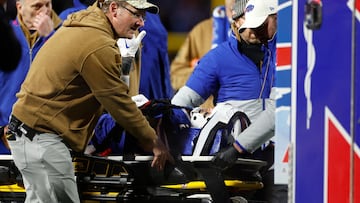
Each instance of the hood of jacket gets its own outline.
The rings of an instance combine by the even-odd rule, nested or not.
[[[97,29],[102,31],[109,35],[113,36],[114,39],[118,38],[116,33],[107,17],[101,9],[97,7],[97,3],[94,3],[93,5],[84,10],[79,11],[72,14],[63,22],[63,26],[66,27],[89,27]]]

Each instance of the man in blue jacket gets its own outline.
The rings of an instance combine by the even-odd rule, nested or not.
[[[5,126],[8,122],[12,107],[16,100],[16,94],[20,89],[20,87],[30,67],[31,63],[39,50],[46,41],[61,24],[61,20],[52,9],[51,0],[21,0],[16,2],[17,12],[17,18],[13,21],[11,23],[12,28],[21,46],[22,52],[20,60],[16,68],[11,71],[2,71],[3,67],[0,68],[0,96],[0,126]],[[10,152],[3,144],[3,142],[0,142],[0,154],[9,154]],[[3,130],[0,134],[1,135],[5,134]]]
[[[182,87],[172,100],[173,104],[182,106],[195,107],[200,105],[211,94],[215,95],[216,100],[216,104],[209,122],[204,126],[220,121],[229,120],[234,113],[238,111],[244,112],[249,118],[253,124],[243,133],[233,135],[235,140],[232,146],[220,152],[214,157],[213,162],[221,168],[225,168],[234,163],[240,154],[245,152],[252,153],[261,145],[267,142],[273,135],[272,129],[274,121],[274,110],[275,106],[273,97],[270,97],[270,93],[274,94],[276,51],[277,10],[275,2],[270,0],[251,0],[246,4],[245,11],[245,16],[242,16],[234,22],[236,26],[233,29],[235,36],[227,42],[221,44],[202,58],[184,87]],[[259,199],[271,202],[283,202],[287,195],[286,186],[278,188],[274,186],[273,177],[273,170],[265,168],[264,177],[270,176],[270,180],[264,183],[266,189]],[[265,151],[262,152],[262,157],[268,155],[271,157],[272,144],[269,144]],[[257,129],[259,126],[266,127],[266,130]],[[265,123],[266,125],[260,126]]]
[[[265,41],[261,39],[255,29],[247,29],[238,35],[238,30],[244,19],[240,18],[234,24],[239,23],[233,29],[233,34],[231,38],[210,51],[200,60],[193,73],[186,83],[172,99],[172,103],[181,106],[191,107],[192,108],[201,105],[210,95],[214,95],[216,105],[215,110],[218,109],[216,113],[220,111],[223,106],[230,105],[246,113],[252,122],[255,121],[259,113],[262,112],[265,105],[269,98],[271,89],[274,83],[276,40],[276,27]],[[276,14],[276,8],[272,9],[274,6],[268,5],[265,16],[269,18]],[[271,26],[276,26],[276,21]],[[266,18],[261,21],[265,22]]]

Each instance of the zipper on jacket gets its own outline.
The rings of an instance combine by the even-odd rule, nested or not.
[[[30,62],[30,66],[32,62],[32,48],[29,48]]]
[[[263,94],[264,90],[268,75],[269,69],[271,58],[271,52],[268,48],[267,51],[269,54],[269,56],[267,62],[266,61],[267,65],[266,63],[265,75],[263,79],[263,82],[260,93],[258,98],[261,99]]]
[[[31,48],[29,44],[28,43],[29,48],[30,62],[30,66],[33,60],[33,49],[40,39],[40,38],[39,36]]]

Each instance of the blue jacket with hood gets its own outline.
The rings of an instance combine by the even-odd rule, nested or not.
[[[20,42],[22,51],[20,60],[17,66],[14,70],[8,72],[0,71],[0,96],[0,126],[4,126],[8,124],[10,114],[11,114],[13,104],[17,101],[16,94],[19,90],[27,74],[31,64],[34,58],[40,49],[46,41],[54,32],[46,37],[38,37],[35,43],[30,47],[28,40],[23,31],[20,25],[19,17],[18,17],[10,23],[19,42]],[[53,18],[53,22],[56,22],[55,26],[57,29],[60,25],[61,20],[57,16],[54,11],[52,12]],[[0,154],[8,154],[11,152],[5,148],[2,142],[0,142]]]

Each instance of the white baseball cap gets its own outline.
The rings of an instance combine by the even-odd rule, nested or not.
[[[263,24],[268,16],[272,14],[276,14],[277,12],[277,0],[249,0],[246,5],[245,10],[245,22],[243,23],[239,29],[239,33],[243,32],[246,28],[256,28]]]

